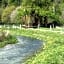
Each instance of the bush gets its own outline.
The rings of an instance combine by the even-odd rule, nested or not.
[[[11,13],[10,17],[11,19],[11,23],[17,23],[15,24],[21,23],[22,25],[22,16],[24,16],[24,11],[21,7],[20,5],[19,7],[18,7]]]
[[[3,9],[1,6],[0,11],[0,21],[1,23],[1,18]]]
[[[0,32],[0,42],[2,42],[3,41],[5,37],[5,33],[4,32]]]
[[[10,23],[10,16],[11,12],[15,9],[15,6],[8,6],[3,10],[2,17],[2,22],[5,23]]]
[[[17,40],[15,36],[10,35],[10,33],[5,31],[0,31],[0,48],[3,47],[8,44],[13,44],[17,42]]]

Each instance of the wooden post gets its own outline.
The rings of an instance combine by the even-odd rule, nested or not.
[[[52,26],[50,24],[50,30],[52,30]]]
[[[54,23],[53,25],[53,30],[54,28]]]
[[[21,23],[20,25],[20,30],[21,28]]]
[[[38,30],[40,26],[40,22],[38,20]]]
[[[4,23],[4,29],[6,27]]]

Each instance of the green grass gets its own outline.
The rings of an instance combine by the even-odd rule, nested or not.
[[[44,43],[42,46],[42,48],[40,52],[35,54],[35,55],[29,58],[28,59],[25,63],[26,64],[64,64],[64,34],[59,33],[55,32],[57,33],[51,32],[47,31],[49,32],[44,31],[46,32],[42,31],[37,30],[39,31],[35,30],[27,29],[17,30],[13,30],[15,29],[11,30],[10,30],[13,35],[20,35],[34,38],[38,39],[43,41]],[[44,44],[44,48],[43,46]]]
[[[8,36],[4,36],[7,34],[3,31],[0,31],[0,48],[1,48],[9,44],[14,44],[18,42],[16,38],[17,37],[10,34]]]
[[[23,64],[64,64],[64,34],[59,33],[61,32],[56,33],[58,32],[53,32],[47,31],[49,32],[45,31],[42,30],[42,31],[37,30],[33,29],[35,30],[27,29],[20,29],[22,30],[14,29],[10,29],[11,34],[14,35],[20,35],[34,38],[41,40],[43,40],[41,41],[45,43],[42,45],[42,48],[40,52],[35,54],[34,56],[29,57],[25,63]]]
[[[11,37],[10,39],[6,38],[7,39],[1,42],[0,43],[0,48],[1,48],[9,44],[13,44],[17,43],[17,41],[16,37],[12,36]]]

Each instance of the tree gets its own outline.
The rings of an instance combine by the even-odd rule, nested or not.
[[[43,18],[44,19],[43,22],[45,25],[46,27],[48,23],[48,18],[54,19],[54,20],[58,22],[60,18],[60,17],[62,14],[62,9],[63,11],[62,7],[64,3],[64,0],[0,0],[0,3],[2,4],[0,4],[2,8],[3,6],[4,10],[7,6],[11,6],[12,5],[16,6],[20,6],[20,4],[25,13],[24,14],[26,22],[27,22],[26,17],[27,16],[33,17],[35,19],[33,20],[36,24],[35,20],[36,16],[38,20],[37,23],[38,23],[43,20],[40,20]]]
[[[11,12],[15,9],[15,6],[9,6],[5,8],[2,13],[2,17],[1,15],[2,19],[1,17],[3,23],[10,23],[10,16]]]

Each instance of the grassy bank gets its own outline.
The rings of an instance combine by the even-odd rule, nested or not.
[[[28,29],[24,29],[20,30],[12,29],[14,30],[10,30],[13,35],[21,35],[34,38],[44,41],[44,47],[42,47],[42,49],[40,53],[35,54],[35,56],[29,58],[25,63],[26,64],[64,64],[64,34],[62,34],[58,32],[59,33],[55,32],[53,32],[47,31],[49,32],[45,31],[42,31],[44,30],[40,31],[38,29],[38,31],[34,29],[35,30]]]
[[[8,34],[3,30],[4,31],[0,30],[0,48],[1,48],[9,44],[14,44],[18,42],[15,36],[11,35],[12,34]]]
[[[25,63],[26,64],[64,64],[64,33],[57,32],[47,31],[43,31],[43,28],[42,30],[28,29],[20,29],[22,30],[14,29],[10,29],[10,33],[14,36],[19,35],[30,37],[38,39],[43,41],[41,42],[45,42],[44,43],[42,46],[44,45],[44,47],[42,47],[41,51],[33,56],[29,58],[28,59]]]

